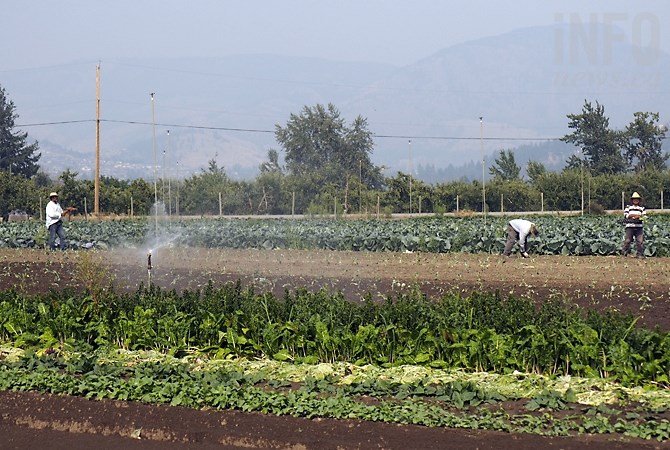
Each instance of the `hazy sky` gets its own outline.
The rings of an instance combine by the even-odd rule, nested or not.
[[[648,30],[657,31],[661,49],[670,51],[670,0],[474,0],[457,2],[442,0],[343,0],[329,1],[307,0],[179,0],[28,0],[4,0],[2,7],[3,24],[0,28],[0,86],[2,82],[2,71],[42,67],[78,61],[95,61],[121,57],[216,56],[250,53],[321,57],[336,60],[371,61],[403,65],[415,62],[451,45],[524,27],[562,23],[610,22],[618,24],[631,38],[650,39]]]

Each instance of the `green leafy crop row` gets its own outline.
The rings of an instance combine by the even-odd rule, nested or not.
[[[611,378],[627,384],[652,383],[667,384],[670,371],[670,334],[635,327],[634,318],[612,313],[585,312],[554,300],[537,307],[529,300],[490,294],[478,294],[465,298],[453,293],[432,301],[416,290],[378,304],[370,300],[357,304],[325,291],[314,293],[304,291],[286,292],[284,298],[278,299],[271,294],[242,290],[239,283],[217,288],[210,285],[201,291],[167,292],[153,286],[120,296],[110,291],[95,301],[91,297],[64,292],[26,298],[10,290],[0,293],[0,338],[23,348],[79,348],[91,350],[111,346],[128,349],[154,349],[174,354],[195,349],[220,357],[269,357],[279,360],[311,363],[341,361],[387,366],[410,364],[502,373],[517,371],[559,375],[576,375]]]
[[[488,253],[501,253],[505,243],[507,218],[498,217],[440,218],[435,217],[398,220],[256,219],[214,219],[161,221],[158,228],[158,236],[168,236],[173,245],[188,247],[227,248],[282,248],[381,251],[402,252],[406,251]],[[531,240],[533,253],[545,255],[613,255],[619,253],[623,237],[623,229],[618,216],[592,216],[578,217],[539,216],[534,218],[541,231],[540,236]],[[97,222],[75,221],[66,224],[70,244],[74,249],[93,242],[99,247],[139,247],[156,239],[156,230],[148,220],[122,220],[113,222]],[[32,222],[0,223],[0,247],[38,247],[44,244],[46,233],[42,223]],[[645,227],[646,256],[670,256],[670,217],[665,215],[651,215]]]

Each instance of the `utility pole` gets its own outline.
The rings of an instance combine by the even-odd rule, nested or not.
[[[409,168],[408,173],[409,171],[409,212],[411,215],[412,211],[412,159],[411,144],[411,140],[408,141],[409,155],[409,160],[408,164]]]
[[[155,203],[154,201],[155,228],[156,236],[158,233],[158,209],[157,186],[157,177],[156,173],[157,169],[156,143],[155,126],[155,114],[154,97],[155,93],[151,92],[152,122],[152,136],[153,158],[153,165],[154,187],[154,191]]]
[[[363,182],[362,177],[362,159],[359,159],[359,215],[362,214],[362,186]]]
[[[171,222],[172,205],[171,192],[171,176],[168,175],[168,216]],[[170,150],[170,130],[167,130],[167,143],[168,161],[168,165],[170,160],[171,155]]]
[[[583,151],[582,149],[581,168],[581,214],[583,217],[584,213],[584,164]]]
[[[94,214],[98,217],[100,210],[99,212],[100,170],[100,63],[98,63],[96,67],[96,154],[95,171],[94,194]]]
[[[486,223],[486,200],[485,177],[485,161],[483,147],[483,118],[484,117],[480,116],[480,150],[482,161],[482,211],[484,218],[484,223]]]

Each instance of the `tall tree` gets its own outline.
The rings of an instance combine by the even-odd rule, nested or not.
[[[527,164],[526,172],[531,183],[535,183],[539,178],[541,176],[547,172],[545,165],[537,161],[529,160]]]
[[[286,167],[289,174],[299,176],[308,174],[322,180],[322,184],[331,183],[341,188],[345,186],[349,177],[359,176],[367,187],[379,187],[383,181],[381,170],[373,165],[370,158],[373,148],[372,134],[367,128],[367,120],[360,116],[356,117],[350,126],[346,125],[338,110],[331,103],[326,107],[318,104],[313,107],[305,106],[299,115],[292,114],[285,127],[276,124],[275,134],[276,140],[284,148]]]
[[[228,194],[231,194],[232,183],[224,168],[217,165],[216,157],[209,161],[208,170],[202,169],[200,174],[194,174],[190,177],[184,180],[180,195],[182,200],[180,200],[182,212],[189,214],[218,214],[219,208],[219,194],[223,194],[227,204],[231,200]]]
[[[589,102],[585,101],[581,114],[571,114],[567,116],[569,120],[568,127],[574,131],[560,139],[565,142],[571,143],[580,148],[586,163],[591,173],[595,175],[606,174],[616,174],[623,173],[627,166],[626,161],[621,151],[621,145],[622,133],[609,129],[609,120],[604,113],[604,107],[597,102],[595,107]]]
[[[19,116],[15,111],[15,107],[12,101],[8,99],[4,89],[0,86],[0,169],[29,178],[37,174],[39,168],[38,163],[41,153],[36,153],[39,147],[37,142],[27,145],[27,132],[15,131],[15,121]]]
[[[489,168],[489,173],[495,178],[504,181],[520,180],[520,167],[516,164],[514,155],[512,150],[501,150],[499,153],[499,157],[494,160],[494,165]]]
[[[634,120],[627,127],[625,131],[625,153],[629,163],[635,172],[639,172],[647,170],[653,170],[662,171],[666,169],[666,162],[670,155],[662,152],[662,142],[667,131],[664,125],[659,124],[659,113],[637,112],[634,115]]]
[[[281,173],[281,167],[279,163],[279,156],[277,150],[273,149],[268,149],[268,160],[260,164],[259,167],[261,174],[270,173]]]

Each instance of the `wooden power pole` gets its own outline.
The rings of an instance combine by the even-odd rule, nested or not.
[[[94,195],[94,214],[99,216],[99,194],[100,172],[100,64],[97,64],[96,69],[96,151],[95,172]]]

